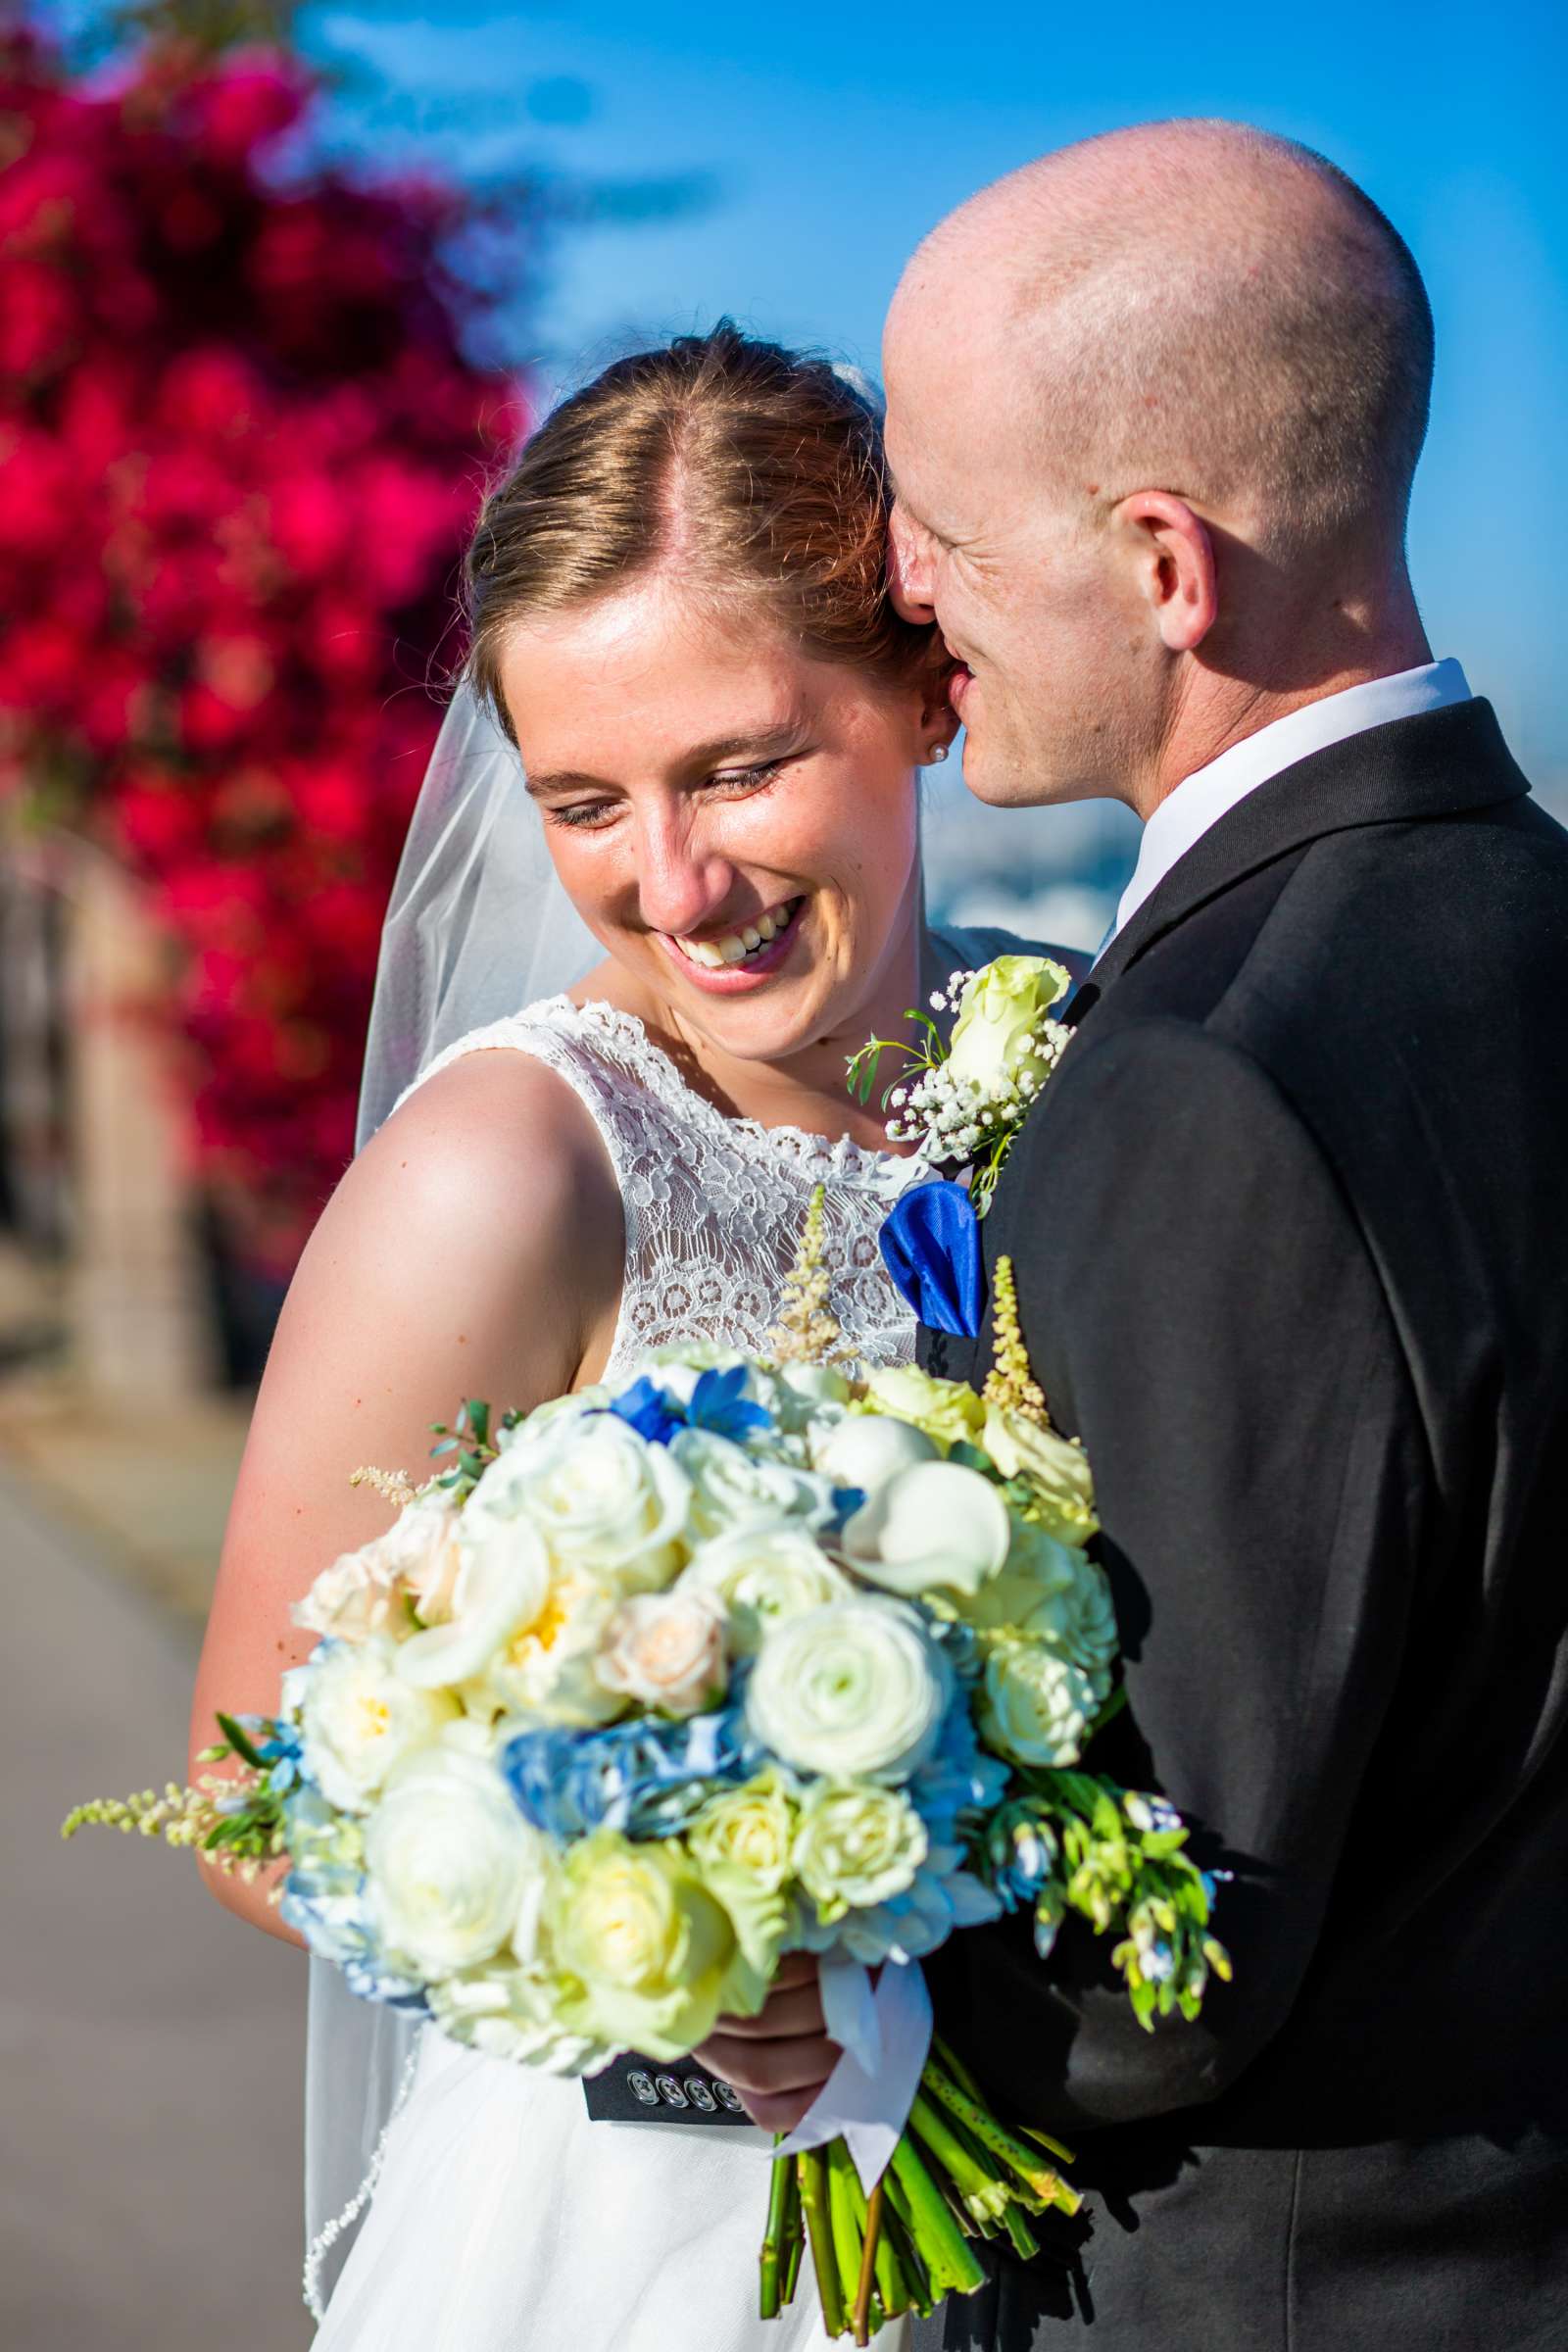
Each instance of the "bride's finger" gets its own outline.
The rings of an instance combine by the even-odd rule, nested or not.
[[[717,2022],[717,2032],[736,2037],[761,2040],[822,2034],[825,2025],[819,1989],[813,1983],[770,1994],[762,2010],[756,2017],[722,2016]]]

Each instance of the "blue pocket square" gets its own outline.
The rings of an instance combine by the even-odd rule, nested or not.
[[[883,1223],[879,1237],[882,1256],[895,1285],[925,1326],[954,1336],[978,1337],[983,1292],[983,1262],[977,1216],[965,1188],[949,1180],[934,1179],[906,1191]]]

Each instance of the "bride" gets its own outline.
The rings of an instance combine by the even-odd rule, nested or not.
[[[215,1704],[269,1710],[280,1671],[310,1649],[288,1610],[326,1560],[376,1534],[385,1507],[348,1476],[361,1463],[423,1472],[431,1426],[468,1395],[523,1409],[616,1370],[654,1344],[699,1337],[760,1349],[815,1186],[824,1184],[835,1312],[866,1360],[908,1359],[914,1327],[879,1263],[877,1228],[911,1171],[845,1089],[845,1059],[869,1034],[904,1035],[906,1009],[977,949],[935,942],[923,925],[915,769],[944,756],[956,728],[941,642],[897,617],[882,585],[887,498],[875,414],[839,373],[724,328],[618,362],[548,418],[484,509],[470,554],[471,658],[416,814],[384,949],[367,1085],[368,1140],[323,1212],[284,1306],[239,1478],[196,1690],[193,1746],[207,1744]],[[392,2072],[400,2021],[352,2000],[313,1962],[311,2198],[324,2220],[374,2146],[375,2190],[321,2231],[309,2276],[339,2264],[317,2352],[796,2351],[823,2340],[810,2291],[765,2328],[754,2315],[767,2135],[724,2112],[728,2085],[644,2122],[591,2120],[583,2089],[423,2034]],[[214,1892],[257,1926],[289,1935],[263,1892],[213,1874]],[[792,2034],[821,2025],[809,1978],[787,1997]],[[774,2121],[736,2038],[734,2074],[760,2123]],[[587,976],[514,1010],[530,982]],[[323,2185],[321,2149],[337,2148],[341,2179]]]

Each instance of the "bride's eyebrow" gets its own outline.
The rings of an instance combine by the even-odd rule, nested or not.
[[[805,732],[804,723],[792,719],[764,732],[732,735],[715,739],[696,747],[683,756],[679,764],[693,772],[704,772],[727,760],[745,758],[760,762],[785,756],[800,746]],[[564,770],[525,774],[526,791],[537,798],[573,790],[619,791],[621,786],[584,771]]]

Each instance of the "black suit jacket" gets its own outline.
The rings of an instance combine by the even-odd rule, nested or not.
[[[983,1238],[1016,1265],[1023,1329],[1056,1424],[1089,1449],[1126,1652],[1131,1723],[1104,1740],[1103,1767],[1164,1788],[1238,1873],[1217,1919],[1237,1971],[1199,2023],[1141,2034],[1087,1931],[1040,1965],[1024,1919],[962,1935],[929,1965],[940,2024],[994,2092],[1029,2120],[1077,2139],[1097,2213],[1088,2239],[1004,2271],[988,2306],[956,2307],[929,2342],[1049,2345],[1086,2327],[1107,2352],[1562,2352],[1568,2326],[1568,836],[1533,805],[1487,704],[1477,702],[1375,729],[1313,756],[1252,793],[1179,863],[1105,955],[1078,1001],[1078,1034],[1014,1150]],[[990,1347],[925,1337],[921,1360],[957,1378],[983,1375]]]

